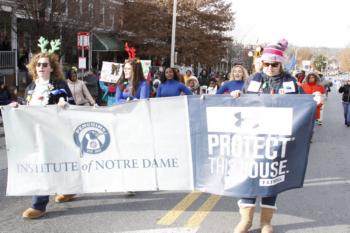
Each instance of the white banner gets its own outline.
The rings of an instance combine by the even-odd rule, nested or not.
[[[229,96],[186,96],[140,100],[111,107],[102,107],[95,109],[91,107],[71,106],[66,111],[54,105],[48,106],[21,106],[17,108],[5,107],[2,112],[8,153],[8,178],[7,195],[44,195],[58,193],[79,193],[172,190],[199,190],[216,194],[240,197],[272,196],[287,190],[302,187],[307,166],[310,138],[312,134],[316,104],[310,95],[244,95],[236,100]]]
[[[158,190],[193,190],[194,186],[188,114],[186,97],[178,98],[143,100],[124,104],[112,107],[102,107],[95,109],[90,107],[70,106],[68,110],[63,110],[55,106],[40,107],[32,106],[21,106],[17,108],[4,107],[3,117],[8,153],[8,178],[7,195],[43,195],[59,193],[81,193]]]

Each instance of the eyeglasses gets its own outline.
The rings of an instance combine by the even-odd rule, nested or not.
[[[38,62],[37,65],[37,67],[41,67],[41,66],[45,68],[47,68],[49,63],[42,63]]]
[[[270,65],[274,68],[278,67],[280,63],[263,63],[264,68],[265,67],[269,67]]]

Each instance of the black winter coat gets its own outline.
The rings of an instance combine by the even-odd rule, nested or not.
[[[54,81],[50,80],[50,84],[52,84],[54,88],[53,89],[50,93],[49,97],[49,101],[48,103],[49,105],[53,104],[57,104],[59,102],[59,98],[61,97],[65,98],[63,99],[70,104],[75,104],[72,94],[67,84],[64,80]],[[32,95],[36,85],[35,82],[32,82],[32,83],[28,85],[25,91],[25,95],[24,96],[26,101],[29,98],[27,97]]]
[[[250,77],[246,81],[243,88],[243,92],[246,93],[258,93],[271,94],[272,91],[275,94],[279,94],[279,93],[281,89],[286,89],[285,94],[296,94],[300,93],[300,91],[297,85],[296,80],[295,78],[288,73],[282,73],[275,77],[269,77],[265,74],[261,72],[257,72],[259,73],[256,73]],[[254,88],[250,88],[250,85],[254,86]],[[284,85],[287,84],[289,85]]]
[[[348,84],[341,86],[338,91],[340,92],[338,93],[343,93],[342,100],[345,102],[350,102],[350,85]]]

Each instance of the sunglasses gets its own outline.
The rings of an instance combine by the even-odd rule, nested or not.
[[[270,65],[275,68],[279,66],[280,63],[263,63],[264,68],[265,67],[269,67]]]
[[[41,66],[45,68],[47,68],[49,63],[42,63],[38,62],[37,65],[37,67],[41,67]]]

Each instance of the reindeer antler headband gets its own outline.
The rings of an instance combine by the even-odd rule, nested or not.
[[[136,51],[134,47],[129,47],[127,42],[125,42],[124,48],[127,53],[128,53],[129,59],[135,59],[136,53]]]
[[[50,42],[46,39],[44,37],[40,37],[38,41],[39,42],[38,46],[40,47],[42,53],[48,52],[50,54],[54,53],[56,51],[60,50],[60,47],[61,43],[60,39],[52,40]],[[51,47],[51,49],[47,50],[46,48],[49,43]]]

